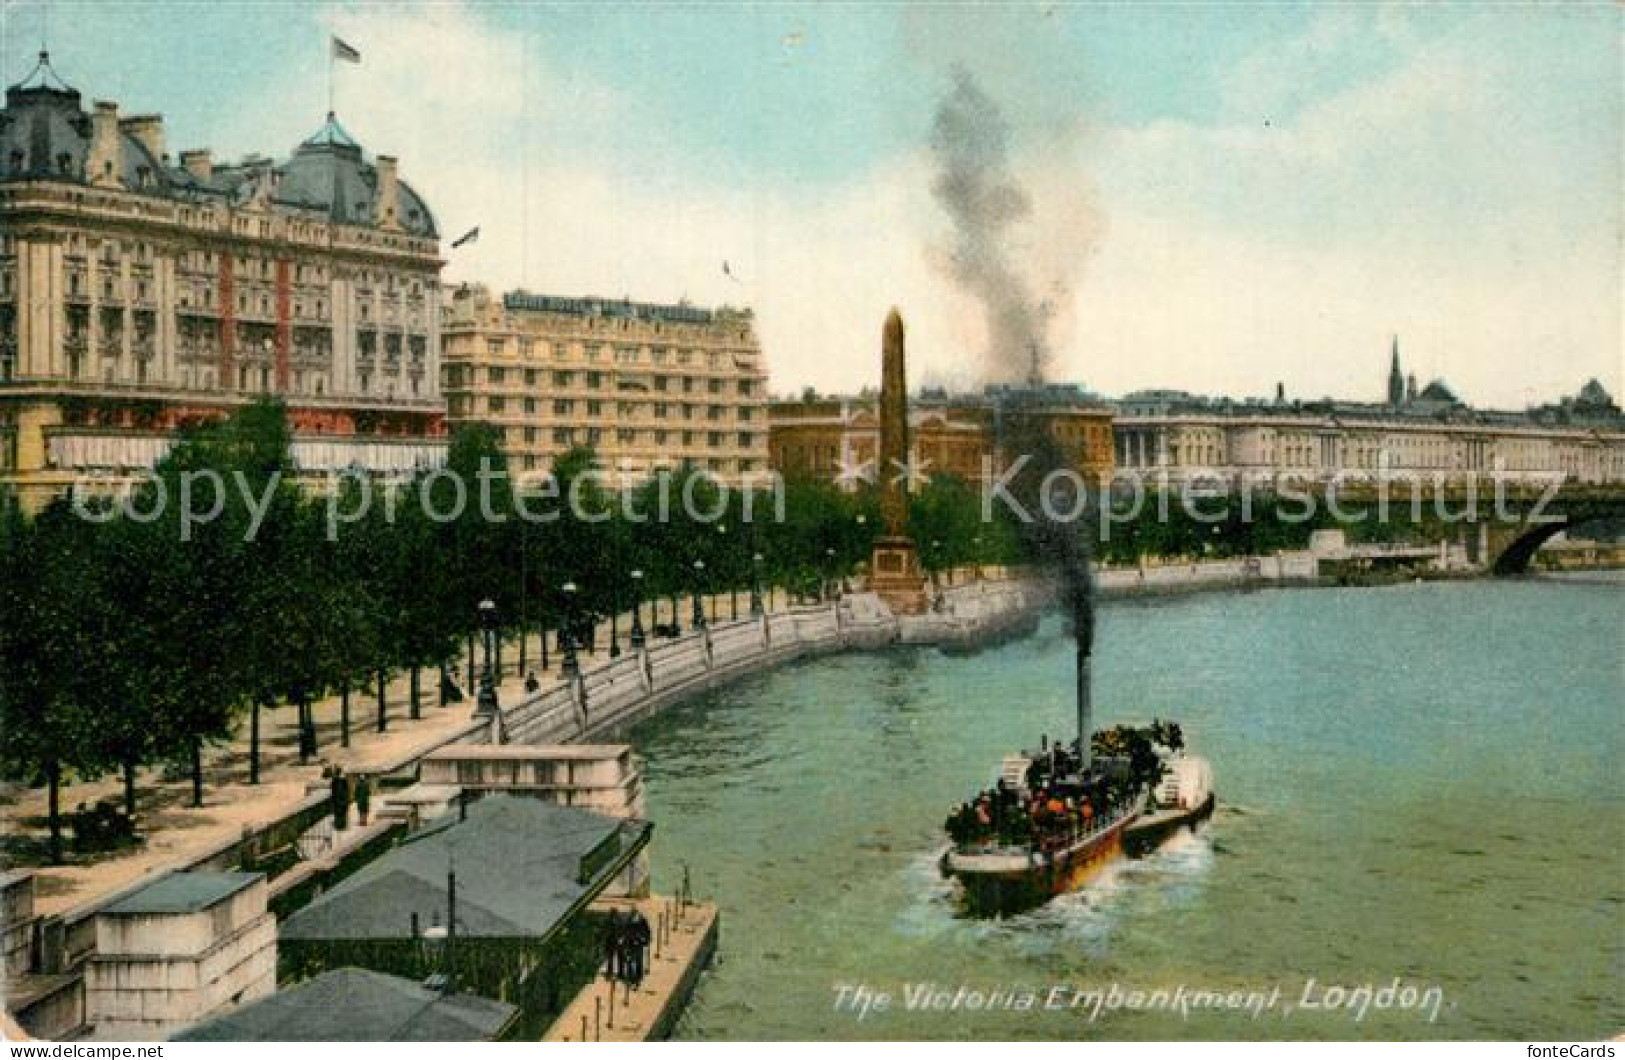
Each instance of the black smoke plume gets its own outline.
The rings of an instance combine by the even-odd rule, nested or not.
[[[1026,384],[1003,392],[997,419],[1000,449],[1007,463],[1026,458],[1009,491],[1031,518],[1023,523],[1023,538],[1030,561],[1053,574],[1076,639],[1080,725],[1089,714],[1089,669],[1095,623],[1090,541],[1098,497],[1092,489],[1082,504],[1074,493],[1081,479],[1057,472],[1076,471],[1049,428],[1043,386],[1049,365],[1048,310],[1036,297],[1018,245],[1017,231],[1032,215],[1032,200],[1015,174],[1010,158],[1010,127],[997,104],[964,68],[957,68],[934,116],[931,144],[938,168],[931,190],[951,221],[953,238],[952,273],[957,283],[980,304],[987,327],[986,374],[992,381]]]
[[[997,105],[963,67],[952,71],[952,88],[939,104],[934,118],[931,145],[939,166],[932,192],[953,223],[952,272],[955,280],[982,305],[987,335],[987,371],[992,381],[1039,383],[1047,366],[1046,308],[1034,296],[1031,283],[1019,265],[1014,244],[1018,227],[1032,217],[1032,200],[1013,174],[1009,158],[1009,127]]]

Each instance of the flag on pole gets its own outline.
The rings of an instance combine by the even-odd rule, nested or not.
[[[359,51],[336,36],[331,36],[331,57],[335,59],[353,63],[360,63],[361,55]]]
[[[480,234],[480,227],[476,226],[450,244],[453,249],[476,242]]]

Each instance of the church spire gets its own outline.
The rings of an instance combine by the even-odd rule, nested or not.
[[[1396,406],[1403,403],[1405,396],[1405,381],[1401,370],[1397,334],[1392,339],[1391,365],[1387,383],[1388,403]]]

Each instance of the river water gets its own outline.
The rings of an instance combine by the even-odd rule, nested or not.
[[[1221,806],[1210,825],[1031,914],[996,922],[961,919],[934,864],[949,806],[992,779],[1000,754],[1065,730],[1071,716],[1071,649],[1055,619],[1029,638],[967,657],[913,649],[811,660],[722,689],[644,724],[633,735],[645,761],[656,887],[670,894],[686,862],[698,893],[723,907],[722,951],[678,1031],[691,1038],[1586,1038],[1625,1030],[1625,587],[1594,582],[1516,581],[1216,594],[1103,604],[1096,657],[1097,723],[1174,717],[1214,767]]]

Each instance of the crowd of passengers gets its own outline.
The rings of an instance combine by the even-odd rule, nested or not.
[[[996,785],[952,810],[944,827],[956,845],[992,845],[1056,850],[1091,831],[1110,817],[1115,803],[1111,783],[1103,776],[1076,777],[1078,762],[1075,746],[1050,745],[1046,738],[1044,750],[1029,763],[1023,789],[1012,786],[1002,776]]]
[[[1141,787],[1154,787],[1162,772],[1154,746],[1159,745],[1176,752],[1184,747],[1182,730],[1176,723],[1155,720],[1148,729],[1120,726],[1094,734],[1092,752],[1127,762],[1128,775],[1097,772],[1079,778],[1077,744],[1052,743],[1044,736],[1039,754],[1031,759],[1020,790],[1001,777],[994,787],[959,805],[949,815],[944,828],[958,846],[990,845],[1046,850],[1059,849],[1094,830],[1111,818],[1115,809]]]

